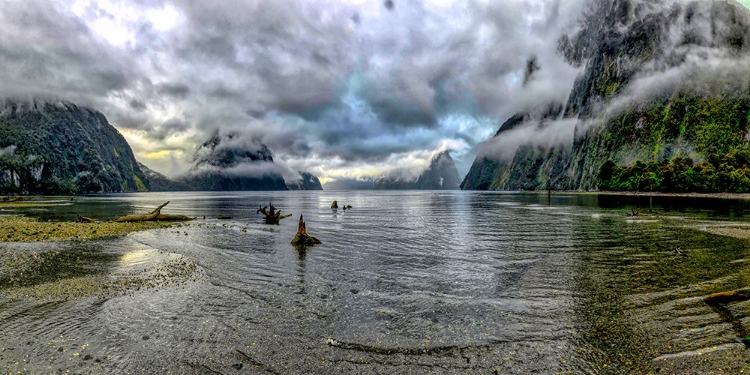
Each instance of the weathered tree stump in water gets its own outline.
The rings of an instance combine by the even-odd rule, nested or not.
[[[148,214],[144,215],[128,215],[120,217],[114,221],[117,222],[130,222],[153,221],[187,221],[195,219],[184,215],[161,214],[161,209],[171,202],[168,201],[160,206],[155,209],[155,210]]]
[[[265,217],[265,224],[274,225],[279,225],[281,220],[285,218],[291,217],[292,215],[291,213],[282,215],[280,210],[276,212],[276,208],[269,202],[270,209],[266,207],[259,208],[256,213],[263,213]]]
[[[299,249],[300,248],[304,249],[306,247],[322,243],[318,239],[309,235],[306,230],[306,225],[303,218],[303,215],[300,215],[298,230],[294,238],[291,242],[292,245]]]

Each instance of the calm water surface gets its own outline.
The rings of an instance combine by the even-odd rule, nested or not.
[[[52,271],[52,280],[30,281],[25,287],[75,278],[86,272],[108,279],[126,280],[133,273],[158,275],[178,281],[147,288],[144,284],[115,296],[74,298],[34,297],[0,285],[0,369],[33,373],[277,373],[616,373],[672,371],[709,359],[707,367],[720,366],[722,356],[732,356],[731,369],[745,368],[750,360],[738,340],[749,322],[750,306],[731,305],[732,319],[724,318],[701,301],[705,294],[748,286],[747,241],[712,233],[712,228],[744,228],[749,205],[743,201],[672,198],[634,198],[581,195],[541,195],[458,192],[362,192],[160,193],[81,197],[49,210],[21,210],[42,220],[73,220],[77,214],[107,219],[130,213],[145,213],[169,199],[165,212],[198,217],[186,226],[131,234],[121,239],[61,244],[0,244],[2,251],[70,254]],[[301,253],[288,244],[296,232],[298,214],[304,214],[308,231],[324,243]],[[295,215],[276,226],[264,226],[256,208],[269,203]],[[195,266],[187,276],[162,265],[178,260]],[[354,209],[331,211],[331,201],[352,205]],[[634,218],[627,215],[636,206],[645,214]],[[217,215],[232,215],[232,220],[216,220]]]

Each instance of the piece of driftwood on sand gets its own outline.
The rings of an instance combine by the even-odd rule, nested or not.
[[[128,215],[117,218],[114,222],[130,222],[153,221],[185,221],[194,220],[194,218],[183,215],[162,214],[161,209],[171,202],[167,200],[167,202],[161,205],[154,210],[150,213],[145,215]]]

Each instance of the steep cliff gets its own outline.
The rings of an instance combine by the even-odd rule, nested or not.
[[[494,189],[505,190],[546,188],[582,190],[595,189],[685,191],[745,191],[750,188],[750,170],[743,162],[748,145],[748,119],[750,115],[750,78],[747,73],[750,59],[750,11],[733,1],[700,1],[688,2],[617,0],[593,2],[582,19],[578,31],[560,39],[559,50],[572,65],[584,67],[558,117],[529,118],[522,113],[509,120],[478,157],[462,184],[463,189]],[[513,141],[523,131],[533,135],[520,141]],[[502,132],[509,124],[514,129]],[[551,135],[558,137],[550,142]]]
[[[148,191],[149,186],[145,176],[138,166],[130,147],[123,137],[100,112],[67,102],[46,102],[42,101],[22,102],[5,101],[0,106],[0,193],[40,193],[45,194],[62,193],[123,192]]]

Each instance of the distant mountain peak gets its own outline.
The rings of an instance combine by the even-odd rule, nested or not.
[[[318,177],[308,172],[298,171],[300,178],[295,180],[285,182],[289,190],[323,190],[322,186]]]
[[[272,154],[269,148],[259,140],[245,136],[237,132],[229,132],[222,135],[217,129],[210,138],[198,147],[194,156],[191,170],[195,170],[205,166],[211,166],[219,168],[232,168],[244,163],[269,162],[273,164],[273,159]]]
[[[179,180],[199,190],[213,191],[262,190],[283,190],[287,189],[282,173],[282,169],[274,163],[270,149],[259,140],[239,132],[232,132],[222,133],[216,130],[209,139],[199,146],[193,158],[193,163],[187,174]]]
[[[461,182],[456,165],[448,150],[436,154],[432,159],[430,166],[420,175],[415,184],[417,189],[434,190],[458,190]]]

